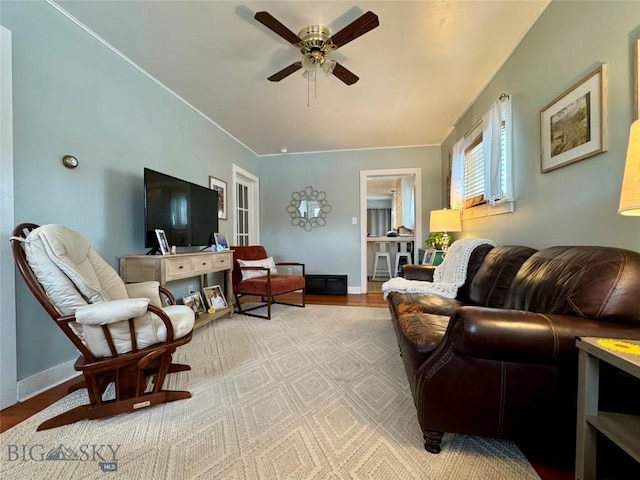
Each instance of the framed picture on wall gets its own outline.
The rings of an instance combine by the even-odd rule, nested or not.
[[[209,188],[218,192],[218,218],[223,220],[227,220],[227,183],[213,176],[209,176]]]
[[[607,65],[604,63],[543,108],[540,114],[541,154],[541,172],[545,173],[582,160],[606,151],[607,75]]]

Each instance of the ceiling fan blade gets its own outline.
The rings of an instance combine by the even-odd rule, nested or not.
[[[272,15],[265,11],[260,11],[255,14],[254,18],[268,28],[292,44],[296,45],[302,41],[299,37],[276,19]]]
[[[346,84],[351,85],[355,83],[359,80],[359,77],[354,74],[340,64],[336,63],[332,72],[332,74]]]
[[[269,77],[268,76],[268,80],[273,82],[277,82],[285,78],[298,70],[302,68],[301,62],[295,62]]]
[[[348,43],[379,26],[379,21],[377,15],[370,11],[368,11],[351,23],[335,34],[330,39],[337,49],[338,48]]]

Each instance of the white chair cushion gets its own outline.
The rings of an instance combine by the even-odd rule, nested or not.
[[[77,322],[83,325],[105,325],[123,321],[138,317],[146,313],[150,302],[148,298],[132,298],[127,299],[96,303],[80,307],[76,311],[76,318]]]
[[[167,333],[165,324],[157,315],[148,312],[134,319],[136,334],[137,348],[141,349],[167,340]],[[182,338],[193,330],[195,319],[194,313],[189,307],[182,305],[173,305],[162,308],[170,318],[174,333],[174,339]],[[97,357],[111,356],[111,352],[100,325],[83,325],[87,341],[93,354]],[[128,322],[124,321],[108,325],[117,353],[125,353],[132,350]]]
[[[133,298],[142,297],[150,300],[150,304],[159,308],[162,308],[162,304],[159,291],[160,282],[154,281],[146,281],[137,283],[125,284],[125,285],[129,298]]]
[[[112,267],[103,260],[84,237],[64,226],[52,224],[36,228],[26,238],[24,245],[27,261],[52,302],[62,315],[73,315],[81,308],[80,317],[89,322],[108,323],[118,353],[126,353],[132,350],[128,321],[111,323],[100,313],[102,308],[92,306],[105,302],[129,299],[132,292],[137,297],[145,297],[144,302],[161,308],[157,282],[144,282],[140,285],[127,287]],[[140,349],[166,340],[166,327],[157,315],[148,312],[135,317],[136,341]],[[96,357],[110,356],[111,352],[101,326],[72,322],[70,326],[79,338]],[[163,308],[171,318],[175,339],[183,337],[193,329],[195,318],[193,311],[188,307],[182,305]],[[127,315],[121,312],[115,315]]]
[[[269,258],[258,260],[242,260],[238,259],[237,261],[240,267],[264,267],[270,269],[271,274],[274,275],[278,273],[275,264],[273,257],[267,257]],[[267,275],[267,272],[263,270],[241,270],[243,280],[259,277]]]

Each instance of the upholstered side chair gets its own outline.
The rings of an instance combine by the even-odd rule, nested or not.
[[[271,307],[273,303],[302,307],[305,307],[305,264],[298,262],[275,262],[273,258],[268,256],[263,246],[233,246],[234,266],[232,276],[233,289],[238,313],[271,320]],[[294,303],[276,300],[277,296],[293,292],[300,292],[301,298],[300,303]],[[245,296],[259,297],[261,302],[244,309],[241,299]],[[266,306],[266,316],[249,312]],[[280,274],[278,269],[286,268],[291,269],[291,274]]]
[[[70,388],[70,392],[82,388],[88,391],[89,403],[74,408],[44,422],[37,429],[42,430],[62,426],[84,419],[96,419],[191,397],[188,391],[164,390],[163,385],[167,373],[189,370],[189,365],[172,364],[172,355],[178,347],[191,341],[195,313],[186,306],[176,304],[171,293],[154,282],[125,285],[113,268],[100,257],[84,237],[63,225],[37,225],[25,222],[14,229],[11,240],[15,262],[29,289],[52,319],[80,352],[74,368],[82,373],[83,381]],[[163,306],[161,295],[169,305]],[[115,385],[113,390],[106,388],[111,384]]]

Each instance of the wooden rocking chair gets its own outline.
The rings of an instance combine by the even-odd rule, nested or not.
[[[178,347],[191,341],[194,319],[193,311],[184,305],[176,305],[172,294],[155,282],[125,285],[115,271],[93,249],[86,239],[62,225],[46,225],[42,227],[27,222],[15,227],[11,241],[15,262],[28,287],[41,305],[81,353],[74,366],[84,376],[84,381],[70,388],[69,393],[84,387],[88,390],[89,404],[76,407],[42,423],[36,430],[43,430],[73,423],[82,419],[96,419],[191,397],[188,391],[163,390],[163,383],[168,373],[190,370],[189,365],[172,364],[172,355]],[[115,388],[115,397],[106,399],[102,396],[111,382]],[[161,293],[171,305],[162,307]]]

